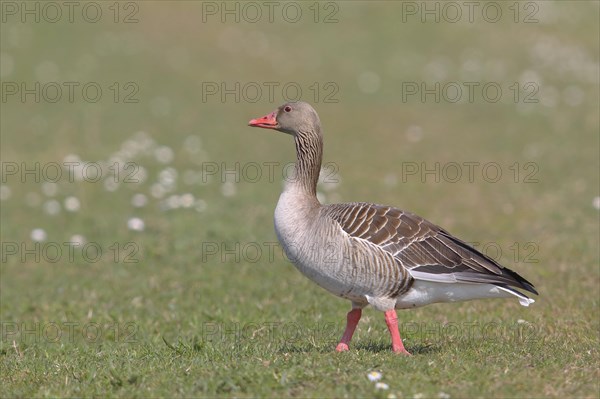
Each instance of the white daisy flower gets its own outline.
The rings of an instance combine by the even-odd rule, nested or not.
[[[4,201],[10,198],[11,194],[11,190],[8,186],[4,185],[0,185],[0,200]]]
[[[144,231],[145,225],[144,221],[142,219],[135,217],[128,219],[127,225],[130,230],[137,231]]]
[[[46,202],[45,202],[43,206],[44,212],[50,215],[55,215],[59,213],[61,209],[61,207],[60,203],[56,200],[50,200]]]
[[[38,242],[42,242],[46,240],[47,239],[47,235],[45,231],[41,228],[37,228],[31,231],[30,237],[33,241]]]
[[[78,234],[74,234],[76,235],[71,236],[69,243],[74,246],[81,246],[85,244],[86,242],[86,240],[84,236]]]
[[[143,194],[141,193],[137,193],[132,197],[131,202],[132,205],[137,208],[141,208],[145,206],[148,202],[148,201],[147,197]]]
[[[378,382],[375,384],[375,388],[378,390],[388,390],[389,388],[388,384],[382,382]]]
[[[382,376],[382,374],[376,371],[373,371],[368,374],[368,377],[371,382],[375,382],[381,380]]]
[[[80,208],[80,202],[78,198],[73,196],[68,196],[64,201],[64,207],[67,211],[71,212],[75,212],[79,210]]]

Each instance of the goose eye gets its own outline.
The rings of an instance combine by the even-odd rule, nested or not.
[[[285,106],[284,109],[285,112],[289,112],[293,109],[289,106]]]

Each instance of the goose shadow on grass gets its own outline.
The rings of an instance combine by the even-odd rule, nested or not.
[[[391,344],[387,343],[377,342],[368,342],[366,343],[359,343],[354,346],[356,350],[362,350],[375,353],[388,352],[392,352]],[[413,355],[429,354],[436,353],[441,351],[440,347],[436,345],[428,344],[430,345],[414,345],[406,346],[406,350]]]
[[[286,344],[281,347],[278,352],[283,353],[330,353],[335,352],[335,348],[338,342],[326,345],[315,346],[311,344]],[[350,346],[350,351],[364,351],[374,353],[391,353],[391,345],[387,343],[375,342],[369,342],[365,343],[359,343]],[[428,344],[430,345],[421,345],[407,346],[406,349],[413,355],[431,354],[440,352],[441,348],[436,345]]]

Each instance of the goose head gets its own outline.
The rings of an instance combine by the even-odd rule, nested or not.
[[[320,120],[316,112],[311,105],[305,102],[289,102],[282,105],[271,113],[260,118],[250,120],[248,126],[277,130],[295,136],[300,134],[315,133],[320,132]]]

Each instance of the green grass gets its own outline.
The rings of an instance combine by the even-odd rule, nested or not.
[[[169,146],[175,155],[169,164],[160,164],[150,151],[129,158],[144,169],[148,178],[139,183],[120,182],[116,191],[107,191],[104,183],[58,181],[53,198],[43,180],[2,174],[5,199],[0,202],[2,254],[0,289],[0,381],[3,397],[368,397],[598,397],[599,387],[599,223],[593,201],[599,194],[598,2],[540,2],[539,24],[514,24],[508,18],[496,23],[401,23],[400,3],[342,2],[337,23],[220,23],[217,19],[202,23],[199,2],[139,2],[139,23],[22,23],[13,19],[1,24],[2,82],[9,82],[60,81],[99,82],[107,92],[98,104],[3,101],[0,120],[2,162],[49,164],[76,153],[84,161],[109,161],[125,143],[151,137],[153,148]],[[462,238],[493,250],[500,247],[499,260],[534,283],[541,294],[528,309],[511,300],[441,304],[399,313],[402,336],[412,358],[393,355],[382,313],[366,308],[348,353],[334,353],[350,304],[325,292],[299,274],[274,245],[272,215],[281,187],[282,166],[295,158],[290,136],[245,127],[248,119],[266,114],[282,102],[281,93],[259,102],[202,100],[201,82],[222,82],[298,82],[307,95],[312,83],[335,82],[339,103],[315,103],[325,129],[325,162],[334,162],[341,183],[333,188],[321,187],[327,202],[366,201],[395,205],[424,216]],[[530,82],[532,70],[541,83],[537,104],[515,104],[507,94],[498,102],[454,103],[401,99],[402,82],[498,82],[505,89],[516,81]],[[425,165],[473,162],[499,164],[504,176],[493,184],[477,173],[472,183],[401,175],[408,162]],[[206,209],[168,209],[150,194],[160,172],[169,166],[178,172],[174,190],[166,195],[189,193],[205,202]],[[255,182],[245,177],[225,185],[218,174],[203,184],[185,182],[186,171],[200,172],[211,166],[234,168],[235,163],[262,165],[263,176]],[[113,103],[107,88],[114,81],[137,83],[139,104]],[[76,248],[71,259],[64,244],[76,233],[103,250],[97,261]],[[374,94],[362,92],[357,81],[365,70],[379,75],[382,84]],[[38,227],[48,234],[37,251],[29,234]],[[377,390],[367,374],[378,370],[389,390]],[[80,210],[68,213],[62,204],[69,195],[80,199]],[[55,198],[62,205],[59,214],[49,216],[42,205]],[[146,193],[149,203],[140,209],[130,205],[133,194]],[[131,217],[143,218],[146,229],[134,232],[126,226]],[[64,249],[59,261],[51,263],[51,242]],[[414,141],[406,133],[414,125],[421,127],[422,139]],[[268,179],[265,162],[277,162],[275,179]],[[200,137],[201,151],[192,152],[188,136]],[[534,170],[535,181],[526,184],[524,174]],[[20,248],[15,256],[7,252],[13,242]],[[516,162],[521,172],[515,182],[512,167]],[[569,106],[569,93],[582,99]],[[20,245],[34,253],[22,254]]]

